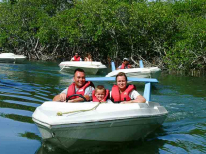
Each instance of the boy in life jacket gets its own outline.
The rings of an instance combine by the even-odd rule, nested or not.
[[[130,103],[145,103],[146,101],[146,99],[137,92],[135,86],[133,85],[127,85],[127,76],[122,72],[121,72],[117,74],[116,78],[116,82],[117,84],[112,87],[112,90],[110,94],[111,98],[111,100],[115,103],[127,104]]]
[[[110,99],[109,98],[109,90],[104,88],[104,86],[102,85],[98,85],[92,93],[92,101],[95,102],[105,102],[112,103]]]
[[[75,56],[70,60],[73,61],[82,61],[82,60],[78,53],[75,53]]]
[[[131,65],[129,65],[129,59],[128,58],[124,58],[123,61],[122,65],[120,65],[117,69],[117,70],[120,69],[127,69],[131,68]]]
[[[92,91],[94,90],[94,86],[92,82],[88,81],[85,80],[85,74],[84,70],[80,69],[76,69],[74,72],[74,76],[73,78],[74,82],[67,88],[60,93],[60,94],[55,96],[53,99],[53,101],[57,101],[64,102],[71,96],[75,94],[77,94],[81,95],[85,97],[87,101],[90,101],[92,98]],[[80,102],[85,101],[84,99],[78,96],[73,96],[70,101],[69,99],[68,102]]]

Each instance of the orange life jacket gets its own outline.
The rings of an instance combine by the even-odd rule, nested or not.
[[[93,90],[92,95],[92,101],[94,102],[98,102],[100,101],[96,98],[95,94],[95,90]],[[109,99],[109,91],[110,90],[106,89],[106,94],[104,98],[103,97],[103,101],[107,101],[105,100]]]
[[[126,90],[120,94],[120,93],[119,89],[117,85],[114,85],[112,88],[111,96],[111,100],[115,103],[117,103],[123,101],[129,101],[132,99],[129,97],[129,93],[133,90],[136,89],[134,85],[131,85],[127,86]]]
[[[124,63],[123,62],[120,69],[125,69],[126,67]],[[127,68],[131,68],[131,65],[127,65]]]
[[[78,94],[84,96],[85,90],[86,88],[90,86],[94,87],[93,83],[89,81],[85,81],[87,82],[84,84],[85,85],[80,88],[75,92],[75,83],[73,82],[68,88],[67,93],[67,97],[65,98],[67,98],[72,95],[74,94]],[[75,96],[70,99],[73,99],[77,98],[80,96]]]
[[[80,56],[76,57],[77,56],[72,57],[74,58],[74,61],[80,61]]]

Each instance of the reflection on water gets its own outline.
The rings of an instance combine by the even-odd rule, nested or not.
[[[169,74],[179,75],[183,76],[187,76],[200,77],[201,77],[206,75],[206,72],[203,70],[197,70],[183,71],[171,71],[170,69]]]
[[[29,132],[24,132],[26,133],[19,133],[19,136],[28,138],[29,139],[33,140],[37,140],[41,141],[41,137],[33,133]]]
[[[59,72],[58,63],[52,62],[35,62],[27,61],[22,64],[14,64],[0,63],[0,120],[1,124],[0,131],[0,145],[1,153],[11,154],[16,153],[26,154],[30,153],[45,154],[61,154],[71,152],[71,151],[60,149],[46,142],[42,143],[41,136],[36,126],[31,119],[33,111],[44,102],[52,100],[53,96],[57,94],[68,86],[72,81],[73,75]],[[145,153],[151,154],[162,153],[206,153],[205,145],[206,141],[206,93],[205,89],[206,85],[206,78],[203,76],[186,76],[183,74],[175,74],[170,75],[162,73],[159,79],[159,83],[152,86],[152,100],[166,107],[169,112],[168,117],[162,127],[158,129],[152,134],[142,141],[126,144],[125,142],[119,146],[110,145],[110,144],[105,147],[101,147],[89,149],[77,153],[96,153],[100,154],[107,153],[130,154]],[[141,84],[135,84],[142,95],[144,86]],[[106,88],[111,89],[113,83],[105,83]],[[100,82],[95,82],[94,85],[103,84]]]

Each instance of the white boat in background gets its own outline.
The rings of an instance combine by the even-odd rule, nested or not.
[[[162,70],[157,67],[148,67],[146,68],[139,68],[123,69],[115,70],[107,74],[106,77],[112,77],[116,76],[119,72],[123,72],[129,77],[147,78],[157,78],[159,74],[157,74],[161,72],[160,71]]]
[[[132,141],[136,141],[145,137],[152,132],[157,128],[160,127],[165,120],[169,112],[162,106],[157,103],[150,101],[151,82],[157,82],[157,79],[148,79],[128,78],[128,81],[140,81],[145,82],[144,96],[148,102],[144,103],[120,104],[108,103],[87,102],[79,103],[65,103],[49,101],[44,103],[36,109],[32,116],[33,121],[36,123],[44,141],[47,141],[55,145],[60,147],[69,149],[70,151],[74,150],[84,150],[89,147],[100,146],[109,143],[109,145],[128,142]],[[87,78],[86,81],[113,81],[116,79],[113,77],[102,77],[98,78]],[[62,113],[62,116],[57,116],[57,113]]]
[[[107,67],[100,62],[91,61],[93,62],[87,61],[63,61],[65,62],[61,62],[59,65],[60,69],[61,72],[62,70],[65,71],[73,73],[75,69],[80,68],[84,70],[86,72],[84,73],[91,74],[97,74],[97,73],[99,70],[107,68]]]
[[[16,55],[13,53],[1,53],[0,56],[0,62],[14,62],[26,59],[26,56],[22,55]]]
[[[147,78],[158,78],[159,74],[160,76],[161,69],[157,67],[144,67],[142,61],[140,61],[140,68],[134,68],[126,69],[122,69],[116,70],[115,67],[114,63],[112,61],[112,72],[109,73],[105,76],[108,77],[112,77],[116,76],[119,72],[123,72],[129,77]]]

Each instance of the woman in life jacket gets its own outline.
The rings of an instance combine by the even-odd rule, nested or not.
[[[104,88],[104,86],[102,85],[98,85],[92,93],[92,101],[95,102],[111,102],[111,100],[109,98],[109,90]]]
[[[136,89],[134,85],[127,85],[127,76],[122,72],[121,72],[117,74],[116,78],[116,82],[117,84],[112,87],[112,90],[110,96],[111,96],[111,100],[115,103],[120,103],[121,101],[121,104],[134,103],[145,103],[146,101],[146,99],[136,91]]]
[[[122,63],[117,69],[117,70],[120,69],[127,69],[131,68],[131,65],[129,65],[129,59],[128,58],[124,58]]]
[[[87,55],[84,60],[85,61],[92,61],[92,57],[90,53],[87,53]]]
[[[73,61],[82,61],[82,60],[78,53],[75,53],[75,56],[70,60]]]

